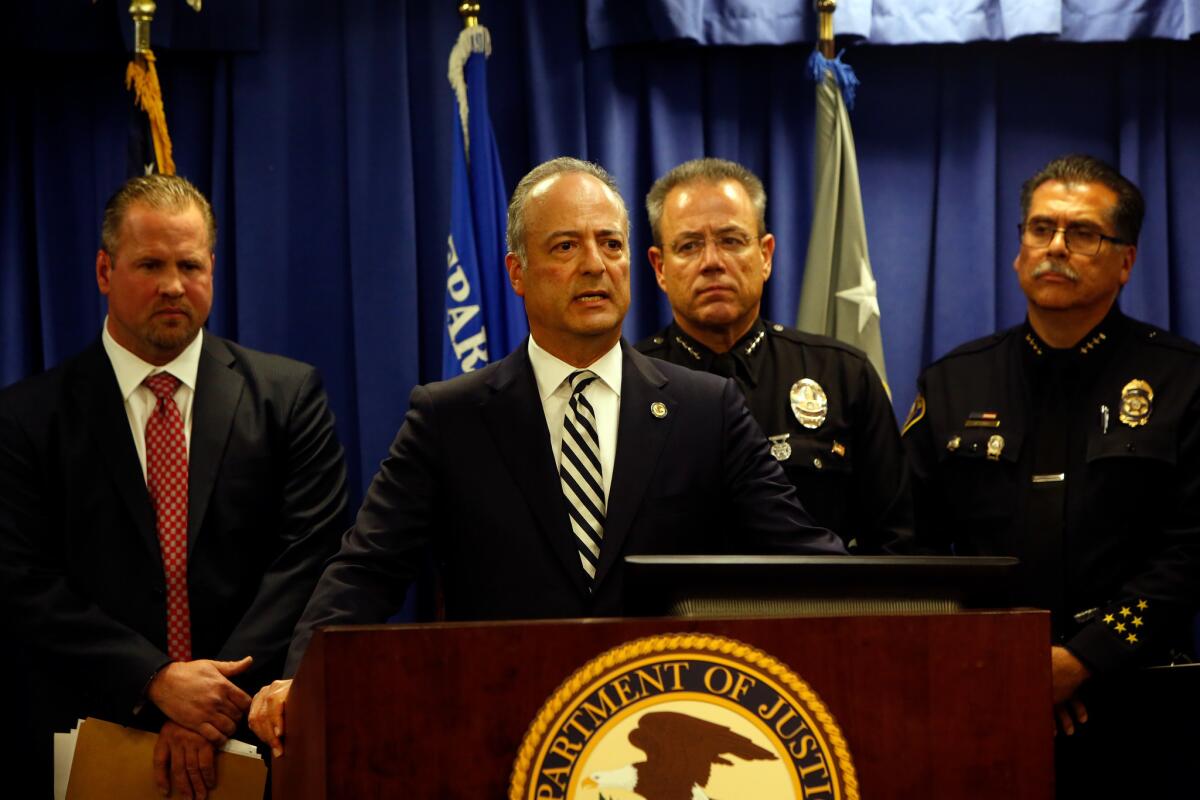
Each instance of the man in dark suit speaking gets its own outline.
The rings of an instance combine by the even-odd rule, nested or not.
[[[612,178],[596,165],[563,157],[538,166],[521,180],[509,205],[507,270],[513,290],[523,298],[532,336],[504,360],[450,381],[414,389],[409,412],[338,555],[329,564],[292,640],[286,675],[295,671],[315,626],[383,621],[398,608],[428,546],[442,577],[446,615],[453,619],[580,617],[618,614],[621,610],[623,555],[736,551],[844,553],[835,535],[811,524],[732,381],[643,357],[621,340],[621,325],[629,304],[628,214]],[[291,681],[280,681],[260,691],[251,710],[250,727],[280,755],[284,708]]]
[[[159,787],[202,798],[213,784],[213,748],[234,732],[251,701],[245,690],[279,674],[292,629],[345,524],[346,497],[343,457],[321,382],[311,366],[253,351],[202,332],[212,301],[215,225],[209,202],[182,177],[152,175],[127,181],[106,206],[95,276],[109,309],[100,340],[64,364],[0,392],[0,589],[4,614],[28,652],[36,748],[49,752],[51,728],[67,731],[77,718],[89,715],[160,730],[154,764]],[[42,778],[49,794],[49,757]]]

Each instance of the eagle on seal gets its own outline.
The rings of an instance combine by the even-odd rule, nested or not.
[[[604,789],[622,789],[636,792],[646,800],[715,800],[703,791],[710,778],[713,764],[734,765],[725,755],[733,756],[743,760],[777,760],[778,756],[757,745],[728,727],[678,712],[661,711],[645,713],[628,736],[629,743],[646,754],[646,759],[617,769],[595,772],[584,779],[582,786]]]

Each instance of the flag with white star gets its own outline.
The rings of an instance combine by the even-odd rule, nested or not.
[[[858,82],[851,69],[837,58],[829,61],[815,51],[809,65],[817,84],[814,170],[815,176],[814,209],[796,327],[803,331],[831,336],[863,350],[887,386],[876,285],[869,257],[855,146],[843,90],[848,91],[851,99]]]

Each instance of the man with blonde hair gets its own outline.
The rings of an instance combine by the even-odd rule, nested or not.
[[[160,789],[202,799],[215,784],[214,749],[238,730],[250,703],[246,690],[279,673],[288,637],[345,523],[345,468],[324,391],[312,366],[245,348],[202,330],[211,308],[216,228],[210,204],[194,186],[181,177],[153,175],[130,179],[106,206],[94,276],[109,310],[98,341],[60,366],[0,391],[0,574],[5,614],[30,662],[37,749],[48,756],[51,730],[69,730],[78,718],[94,716],[159,732],[153,768]],[[49,758],[37,764],[37,787],[19,796],[49,795]]]

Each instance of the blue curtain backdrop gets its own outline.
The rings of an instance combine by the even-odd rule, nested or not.
[[[270,0],[206,5],[199,18],[177,0],[159,0],[160,15],[171,6],[171,26],[156,27],[156,46],[178,169],[212,196],[221,227],[212,331],[314,363],[324,372],[357,490],[369,480],[403,416],[412,385],[440,376],[454,112],[445,63],[460,28],[454,2]],[[887,358],[899,414],[908,408],[918,367],[957,344],[1022,319],[1024,305],[1012,275],[1020,181],[1055,154],[1083,150],[1113,161],[1146,191],[1149,211],[1134,277],[1122,300],[1128,312],[1200,339],[1200,192],[1200,48],[1193,39],[1196,2],[1106,2],[1143,15],[1120,34],[1165,38],[1082,44],[1042,37],[957,45],[881,46],[872,34],[845,54],[864,84],[852,115]],[[701,47],[683,37],[641,36],[637,43],[593,48],[588,40],[605,8],[546,0],[484,0],[483,22],[491,29],[490,107],[508,190],[537,161],[564,153],[598,160],[615,174],[633,212],[634,298],[625,333],[637,339],[666,322],[668,314],[643,253],[650,242],[641,202],[654,177],[687,157],[713,155],[741,160],[764,177],[770,194],[769,223],[780,241],[765,314],[783,322],[794,320],[811,210],[814,89],[803,74],[811,44]],[[23,59],[0,78],[0,385],[54,365],[98,336],[104,309],[93,276],[99,209],[124,175],[129,98],[123,87],[126,2],[53,0],[0,34],[0,42]],[[991,20],[1002,6],[1035,14],[1033,2],[964,2]],[[879,30],[899,2],[871,4],[868,31]],[[933,41],[1012,38],[1003,32],[989,36],[930,34]],[[1083,4],[1057,3],[1064,21]],[[746,3],[690,3],[698,7],[744,7]],[[1162,33],[1163,14],[1180,24]]]

